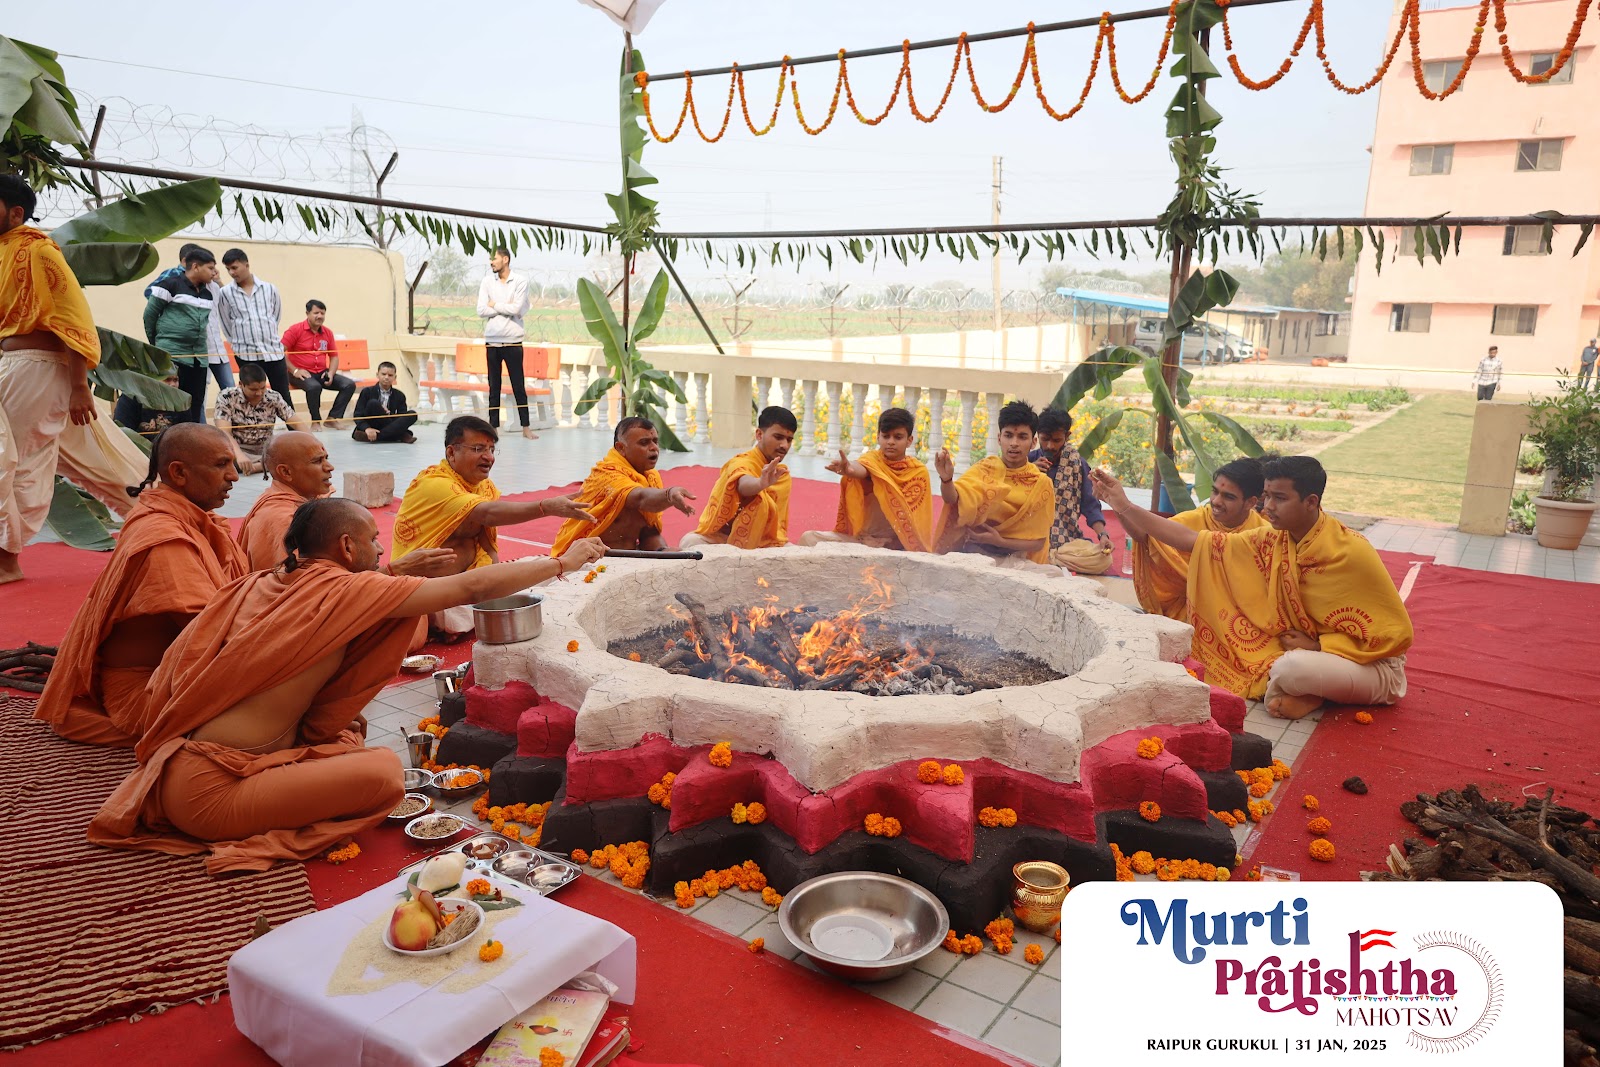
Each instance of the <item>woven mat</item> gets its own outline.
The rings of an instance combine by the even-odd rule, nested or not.
[[[104,849],[87,842],[84,830],[103,801],[134,767],[132,753],[63,741],[32,719],[33,700],[0,697],[0,748],[8,757],[0,766],[0,961],[0,1049],[12,1048],[225,991],[228,957],[251,938],[259,915],[274,926],[315,909],[303,864],[283,864],[267,872],[215,879],[204,873],[203,858]]]

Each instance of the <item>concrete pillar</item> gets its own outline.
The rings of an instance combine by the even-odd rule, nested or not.
[[[827,456],[831,459],[841,448],[841,419],[840,412],[842,396],[842,383],[838,381],[827,381],[825,387],[829,407],[827,422],[826,439],[818,445],[818,454]]]
[[[1481,401],[1476,405],[1463,498],[1458,526],[1462,533],[1504,537],[1522,437],[1528,432],[1528,408],[1523,404],[1494,401]]]
[[[816,405],[817,381],[807,379],[801,382],[803,417],[800,438],[795,447],[797,454],[804,454],[807,448],[813,448],[820,453],[822,444],[816,440]]]
[[[986,403],[987,423],[985,436],[986,454],[990,456],[998,454],[999,448],[999,427],[998,423],[999,411],[1003,401],[1003,395],[994,393],[985,393]]]
[[[875,427],[869,417],[867,406],[868,384],[852,383],[853,416],[852,420],[853,426],[850,456],[856,458],[875,445]]]
[[[749,447],[753,422],[751,411],[754,389],[752,376],[720,372],[711,378],[711,404],[709,416],[710,429],[709,442],[716,447],[741,449]],[[702,440],[697,434],[697,441]]]
[[[959,393],[961,410],[958,441],[958,451],[954,461],[958,473],[968,468],[972,462],[973,427],[977,400],[977,392],[964,390]]]
[[[710,376],[708,372],[693,372],[695,387],[696,417],[696,431],[693,443],[710,443],[710,413],[707,406],[707,385]]]
[[[679,389],[687,399],[682,403],[673,398],[674,430],[680,441],[688,443],[688,389],[689,373],[684,371],[673,371],[672,376]]]

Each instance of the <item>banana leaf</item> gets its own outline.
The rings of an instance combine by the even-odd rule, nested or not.
[[[1164,453],[1158,451],[1155,456],[1158,473],[1175,513],[1192,510],[1196,507],[1195,499],[1171,457]]]
[[[664,313],[668,288],[668,274],[664,271],[660,271],[656,275],[644,299],[640,305],[632,327],[632,338],[634,345],[648,337],[657,329]]]
[[[103,367],[97,367],[89,373],[90,381],[98,387],[97,391],[110,390],[131,396],[148,408],[158,411],[187,411],[191,399],[188,394],[180,389],[168,386],[165,382],[135,371]]]
[[[57,476],[51,506],[46,520],[49,528],[61,541],[71,547],[92,551],[112,551],[116,545],[111,535],[112,518],[105,506],[64,479]]]
[[[101,242],[149,242],[165,238],[202,220],[221,200],[221,186],[215,179],[203,179],[163,187],[139,193],[74,218],[52,232],[52,236],[60,246]]]
[[[579,416],[587,415],[617,383],[610,375],[591,381],[582,396],[574,407],[574,415]]]
[[[81,286],[123,284],[152,274],[159,265],[159,254],[153,245],[143,242],[87,242],[62,245],[62,253]]]
[[[137,338],[100,327],[96,329],[101,343],[100,368],[134,371],[159,380],[175,374],[174,366],[169,355],[163,350]]]
[[[1077,450],[1083,458],[1092,462],[1093,458],[1122,420],[1126,409],[1119,408],[1110,412],[1085,434]]]
[[[1092,391],[1096,399],[1103,399],[1111,394],[1113,382],[1130,369],[1143,363],[1148,357],[1140,350],[1125,345],[1100,350],[1078,364],[1068,374],[1049,405],[1068,412],[1086,395]]]
[[[152,454],[152,442],[140,433],[125,426],[119,426],[119,428],[140,450],[147,455]]]
[[[1258,457],[1264,454],[1264,450],[1260,444],[1247,429],[1233,419],[1218,412],[1210,411],[1203,411],[1198,414],[1226,432],[1245,456]]]
[[[581,278],[577,284],[577,292],[586,327],[591,336],[600,343],[608,361],[614,365],[624,357],[625,341],[620,324],[604,292],[591,279]]]

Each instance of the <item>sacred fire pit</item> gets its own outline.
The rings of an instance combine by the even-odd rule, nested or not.
[[[545,584],[543,633],[531,642],[475,647],[474,675],[438,759],[493,766],[490,803],[556,801],[545,820],[542,846],[563,850],[643,839],[651,843],[650,889],[669,893],[673,882],[754,857],[778,889],[829,870],[870,868],[898,872],[936,891],[961,929],[977,914],[992,919],[1009,893],[1012,863],[1051,859],[1071,871],[1073,883],[1113,874],[1108,844],[1231,865],[1233,839],[1208,812],[1244,806],[1243,785],[1229,768],[1267,762],[1242,732],[1243,701],[1222,700],[1185,670],[1191,628],[1113,603],[1097,583],[1031,564],[1004,567],[983,556],[895,553],[830,544],[752,552],[709,546],[699,561],[614,560],[594,580]],[[917,764],[927,759],[963,766],[960,783],[934,787],[917,780]],[[905,828],[900,838],[869,837],[861,827],[870,813],[896,816]],[[730,809],[753,800],[764,804],[769,818],[759,826],[732,823]],[[1000,829],[977,818],[984,808],[1011,808],[1015,823]],[[650,803],[645,793],[671,771],[670,808]],[[1167,749],[1155,760],[1135,755],[1140,738],[1163,736]],[[1166,815],[1154,826],[1131,813],[1144,800],[1158,801]],[[732,745],[731,766],[713,766],[705,755],[718,742]]]

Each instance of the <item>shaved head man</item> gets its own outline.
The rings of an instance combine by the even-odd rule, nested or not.
[[[231,439],[221,431],[203,424],[181,423],[169,427],[154,441],[149,471],[110,558],[72,622],[34,714],[66,739],[131,748],[144,728],[145,686],[167,648],[222,587],[248,572],[247,558],[233,541],[226,521],[215,515],[238,479]]]
[[[138,768],[108,799],[88,829],[88,840],[109,847],[187,854],[207,851],[211,873],[264,869],[282,859],[308,859],[383,821],[402,797],[401,764],[392,749],[365,746],[359,714],[398,668],[419,615],[504,596],[594,562],[605,550],[594,538],[578,541],[559,559],[537,557],[429,579],[382,574],[378,526],[365,508],[339,497],[309,501],[298,508],[285,535],[286,560],[280,568],[251,575],[225,589],[169,651],[150,683],[151,721],[137,748]]]

